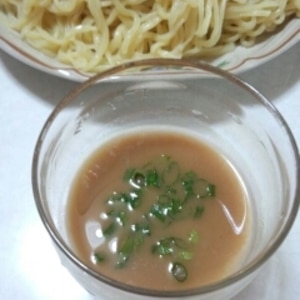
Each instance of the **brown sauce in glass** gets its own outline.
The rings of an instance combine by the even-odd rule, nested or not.
[[[230,163],[220,154],[206,144],[189,136],[177,133],[153,131],[130,134],[113,139],[96,151],[83,165],[76,176],[70,193],[67,211],[67,227],[72,245],[76,254],[91,267],[109,277],[128,284],[140,287],[159,290],[172,290],[194,288],[220,280],[232,272],[244,258],[249,238],[249,216],[247,194],[243,185]],[[192,218],[161,227],[160,222],[155,222],[151,236],[144,239],[143,244],[134,254],[124,268],[118,269],[107,263],[94,264],[91,258],[96,249],[100,249],[105,241],[101,233],[106,221],[101,218],[107,200],[113,191],[124,191],[128,188],[123,179],[124,172],[129,168],[143,165],[161,155],[167,155],[177,162],[182,170],[192,170],[216,186],[215,198],[204,200],[205,210],[202,216],[196,219]],[[171,277],[163,260],[168,260],[168,257],[162,258],[155,255],[149,250],[158,238],[173,236],[184,238],[193,230],[197,231],[199,239],[193,249],[193,258],[184,262],[188,272],[188,278],[183,282],[178,282]],[[130,212],[132,220],[139,220],[142,212],[148,211],[152,200],[150,196],[139,208]],[[110,242],[110,248],[114,249],[117,244],[115,240]]]

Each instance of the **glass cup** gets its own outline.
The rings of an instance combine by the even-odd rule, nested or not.
[[[234,75],[203,63],[189,60],[159,59],[152,59],[126,63],[103,72],[80,84],[58,103],[43,127],[37,142],[33,158],[32,181],[36,207],[47,230],[52,239],[63,264],[84,288],[100,299],[162,299],[167,298],[208,300],[229,299],[243,289],[254,277],[264,264],[278,248],[287,235],[296,216],[300,201],[299,178],[299,156],[296,144],[288,125],[273,105],[260,93],[251,86]],[[75,175],[82,164],[97,148],[112,138],[132,130],[146,128],[170,128],[174,130],[183,130],[208,143],[220,152],[237,170],[248,190],[252,215],[251,240],[246,258],[231,275],[217,282],[191,290],[175,291],[160,291],[130,286],[111,279],[91,269],[74,252],[66,226],[66,206],[71,186]]]

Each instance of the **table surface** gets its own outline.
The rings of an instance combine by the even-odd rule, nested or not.
[[[40,130],[47,117],[56,104],[76,83],[48,75],[25,65],[0,51],[0,189],[0,299],[45,300],[61,299],[68,300],[85,300],[92,299],[90,295],[78,285],[61,264],[37,213],[34,202],[31,185],[31,163],[35,144]],[[300,145],[300,42],[290,50],[254,69],[238,75],[255,86],[259,90],[276,106],[288,123],[295,137],[297,144]],[[293,227],[284,243],[251,284],[233,300],[254,300],[252,299],[293,300],[300,299],[300,215],[298,215]]]

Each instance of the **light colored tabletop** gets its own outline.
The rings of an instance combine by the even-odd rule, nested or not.
[[[13,59],[0,50],[0,219],[0,299],[9,300],[61,300],[84,300],[93,299],[75,281],[68,273],[60,263],[37,213],[35,208],[31,186],[31,161],[36,140],[43,123],[59,99],[73,87],[75,83],[54,77],[31,68]],[[297,142],[300,146],[300,42],[283,54],[257,68],[239,75],[252,84],[274,103],[290,126]],[[233,300],[300,300],[300,214],[297,219],[288,237],[280,248],[249,287],[237,296]]]

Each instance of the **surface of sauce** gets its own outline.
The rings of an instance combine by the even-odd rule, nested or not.
[[[92,268],[109,277],[134,286],[159,290],[170,290],[194,288],[220,280],[230,274],[243,259],[248,244],[250,223],[247,194],[242,182],[229,162],[220,154],[208,145],[185,134],[153,131],[129,134],[113,139],[98,149],[83,165],[76,176],[70,193],[67,211],[67,228],[76,254]],[[180,174],[197,174],[197,177],[214,187],[214,194],[195,197],[184,210],[190,213],[190,217],[175,216],[170,213],[165,220],[160,220],[150,213],[155,203],[163,201],[155,184],[143,189],[143,200],[134,207],[120,202],[109,201],[112,196],[141,190],[139,186],[129,185],[124,176],[128,170],[146,170],[150,165],[157,169],[159,174],[164,174],[164,168],[170,170],[169,185],[175,188],[163,194],[171,193],[180,186],[180,179],[176,187],[173,183]],[[124,265],[117,266],[119,256],[115,257],[124,242],[127,232],[137,230],[136,224],[145,224],[151,229],[151,233],[144,231],[145,234],[134,249]],[[180,241],[179,250],[167,255],[162,255],[154,245],[158,245],[158,241],[171,239]],[[177,280],[169,274],[173,261],[182,263],[187,271],[187,277],[182,280]],[[117,228],[113,234],[107,234],[111,221],[112,211],[114,211]],[[202,207],[201,216],[193,217],[192,209]],[[176,199],[183,199],[185,191],[176,191]],[[103,261],[95,256],[99,253],[104,253]],[[124,221],[120,216],[121,211],[124,215]],[[194,242],[190,239],[194,233]]]

